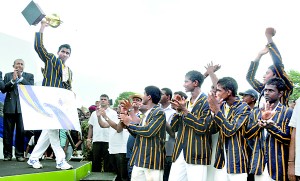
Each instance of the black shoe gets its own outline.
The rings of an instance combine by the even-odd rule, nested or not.
[[[25,160],[25,158],[23,157],[19,157],[15,159],[19,162],[24,162]]]
[[[4,157],[3,161],[11,161],[13,159],[9,157]]]

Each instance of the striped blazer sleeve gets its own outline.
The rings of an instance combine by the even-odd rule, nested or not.
[[[176,113],[175,113],[171,121],[171,124],[170,125],[173,131],[176,132],[178,131],[179,127],[179,123],[182,117],[182,116]]]
[[[206,134],[209,127],[209,125],[211,121],[211,114],[207,100],[206,96],[202,96],[204,97],[200,97],[196,105],[190,113],[189,111],[187,115],[183,117],[183,121],[185,122],[187,126],[191,127],[195,132],[197,134]],[[195,110],[197,111],[193,112]]]
[[[43,33],[37,32],[36,31],[35,38],[34,47],[36,52],[37,52],[42,61],[46,63],[46,61],[50,59],[51,58],[50,55],[46,49],[43,44]]]
[[[246,79],[248,82],[253,88],[254,89],[258,92],[260,93],[263,89],[264,87],[263,83],[260,82],[256,79],[255,78],[256,72],[258,68],[259,62],[257,61],[251,61],[251,63],[246,76]]]
[[[128,129],[134,133],[141,136],[146,137],[152,137],[156,135],[159,131],[161,127],[165,124],[166,120],[165,114],[163,110],[154,110],[152,114],[153,115],[148,115],[147,119],[151,119],[147,125],[142,126],[131,124],[128,127]],[[145,121],[148,122],[148,121],[149,120]]]
[[[250,112],[250,108],[246,103],[242,103],[235,111],[234,116],[231,120],[231,121],[228,120],[221,111],[221,110],[215,115],[215,119],[214,119],[216,123],[220,128],[223,132],[226,137],[230,137],[234,135],[241,127],[248,123]],[[233,114],[229,112],[229,115]]]
[[[251,111],[250,118],[249,116],[249,121],[246,127],[245,133],[245,137],[250,140],[251,139],[254,137],[260,132],[261,128],[258,124],[258,115],[260,114],[260,110],[258,109]]]
[[[287,74],[284,69],[284,67],[280,53],[277,47],[274,43],[269,43],[268,46],[270,54],[272,58],[274,67],[276,72],[276,75],[284,80],[285,82],[287,92],[290,92],[289,95],[284,95],[286,99],[287,98],[292,94],[292,93],[294,86],[293,82],[292,81]],[[284,102],[280,102],[283,103],[284,105],[288,105],[288,99],[287,99],[283,101],[286,101]]]
[[[273,121],[275,122],[275,124],[269,128],[268,127],[268,132],[274,136],[278,141],[285,144],[289,144],[290,143],[291,133],[290,134],[291,128],[287,125],[289,124],[292,113],[292,109],[285,109],[285,111],[281,113],[278,112],[276,113],[277,115],[273,117]],[[285,120],[281,120],[281,124],[282,125],[278,126],[276,124],[278,121],[278,119],[283,119],[281,118],[285,118]],[[274,120],[275,117],[276,120]]]

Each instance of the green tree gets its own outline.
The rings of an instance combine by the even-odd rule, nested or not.
[[[297,100],[300,96],[300,72],[294,70],[290,70],[289,72],[288,70],[288,75],[293,82],[294,83],[294,87],[293,92],[289,99],[290,100]]]
[[[132,95],[137,93],[131,92],[123,92],[120,94],[119,95],[115,101],[113,107],[117,107],[119,104],[119,100],[127,99]]]

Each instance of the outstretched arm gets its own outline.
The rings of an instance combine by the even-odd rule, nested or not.
[[[267,53],[268,53],[269,50],[266,46],[263,50],[259,51],[258,55],[257,56],[253,62],[252,60],[246,76],[246,79],[248,82],[253,88],[254,89],[260,93],[263,89],[264,87],[263,83],[260,82],[256,79],[255,78],[256,72],[258,68],[261,57]]]
[[[210,64],[209,62],[206,67],[204,68],[206,68],[206,72],[204,74],[205,78],[209,76],[210,76],[212,83],[212,89],[216,89],[216,84],[217,86],[218,79],[215,73],[215,72],[221,68],[222,67],[218,64],[214,65],[213,64],[212,60]]]

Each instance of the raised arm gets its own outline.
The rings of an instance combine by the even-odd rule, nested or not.
[[[264,49],[260,51],[254,61],[251,61],[251,63],[246,76],[246,79],[248,82],[257,92],[261,93],[264,87],[264,84],[260,82],[256,79],[255,78],[256,72],[258,68],[261,57],[267,53],[268,53],[269,50],[266,46]]]
[[[275,67],[276,75],[278,76],[284,80],[286,85],[286,89],[289,91],[292,91],[294,86],[293,82],[291,80],[287,74],[284,69],[284,64],[283,66],[282,58],[279,51],[277,47],[273,41],[272,37],[274,36],[276,32],[274,28],[267,28],[265,34],[267,38],[268,42],[267,48],[269,49],[270,55],[273,61],[274,69]]]
[[[209,62],[206,67],[204,68],[206,68],[206,72],[204,74],[205,78],[209,76],[212,82],[212,89],[216,89],[217,84],[218,80],[217,76],[216,76],[215,72],[221,68],[222,67],[218,64],[214,65],[213,64],[212,60],[210,64]]]

